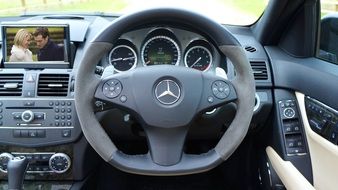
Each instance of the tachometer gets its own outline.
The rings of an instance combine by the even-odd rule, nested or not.
[[[125,45],[119,45],[115,47],[114,47],[110,53],[109,56],[109,61],[114,67],[114,68],[117,72],[121,72],[126,71],[132,69],[136,67],[137,59],[137,55],[135,51],[132,47]]]
[[[146,66],[151,65],[160,65],[164,64],[171,65],[178,65],[180,61],[181,53],[180,55],[180,50],[178,44],[171,38],[167,36],[160,36],[162,35],[153,37],[146,41],[143,47],[141,52],[144,65]]]

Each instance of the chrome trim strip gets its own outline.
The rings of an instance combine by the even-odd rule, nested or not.
[[[28,129],[26,130],[32,129],[30,130],[35,129],[73,129],[76,127],[72,126],[68,126],[70,127],[0,127],[0,131],[2,129]]]

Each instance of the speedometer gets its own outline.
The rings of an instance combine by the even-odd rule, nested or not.
[[[142,49],[142,55],[143,63],[145,66],[154,65],[178,65],[180,61],[181,53],[180,55],[180,50],[178,44],[171,38],[167,36],[155,36],[146,41]]]

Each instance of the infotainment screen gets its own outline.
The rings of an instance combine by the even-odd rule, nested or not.
[[[44,24],[34,25],[24,25],[2,24],[2,41],[3,59],[4,67],[21,68],[70,68],[70,50],[69,27],[67,24],[49,25]]]

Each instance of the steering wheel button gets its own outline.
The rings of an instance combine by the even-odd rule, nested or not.
[[[120,97],[120,101],[123,103],[127,101],[127,97],[123,95]]]
[[[208,98],[208,102],[211,103],[213,103],[214,100],[213,97],[209,96]]]
[[[112,79],[108,81],[103,85],[103,89],[102,90],[104,95],[108,98],[114,98],[121,94],[122,89],[122,85],[119,81],[115,79]]]
[[[220,99],[224,99],[228,96],[224,93],[220,93],[215,96]]]

